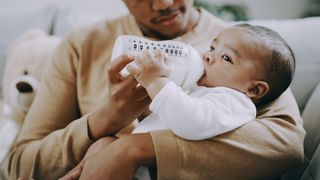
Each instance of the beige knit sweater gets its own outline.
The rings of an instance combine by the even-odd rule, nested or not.
[[[92,143],[88,137],[87,114],[97,108],[107,100],[107,86],[106,67],[110,59],[113,45],[117,36],[121,34],[143,35],[131,14],[112,21],[98,23],[76,31],[72,33],[64,39],[57,49],[46,73],[42,80],[42,84],[27,116],[21,132],[4,165],[10,179],[16,179],[20,176],[38,179],[56,179],[64,174],[80,161],[88,148]],[[303,157],[303,140],[305,133],[296,103],[289,89],[276,101],[258,109],[258,118],[243,126],[233,131],[208,140],[198,141],[189,141],[179,138],[168,130],[151,132],[156,154],[158,173],[158,179],[225,179],[274,179],[286,171],[299,165]],[[192,45],[201,52],[206,52],[212,39],[226,25],[222,22],[205,11],[201,10],[200,20],[193,30],[175,39]]]

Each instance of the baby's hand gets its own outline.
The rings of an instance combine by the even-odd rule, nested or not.
[[[143,51],[142,55],[134,57],[134,61],[135,65],[129,64],[127,68],[128,72],[133,75],[138,82],[145,88],[152,82],[157,78],[162,77],[168,77],[170,72],[170,68],[168,64],[168,59],[167,54],[164,53],[159,50],[155,50],[157,51],[153,54],[148,51]]]

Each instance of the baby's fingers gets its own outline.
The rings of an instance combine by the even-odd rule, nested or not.
[[[163,52],[160,50],[156,50],[155,55],[155,56],[158,62],[159,61],[161,64],[168,65],[168,54],[164,52]]]
[[[154,57],[152,53],[150,51],[144,50],[146,51],[143,51],[142,55],[144,58],[146,64],[149,63],[153,62],[154,61]]]
[[[156,60],[161,61],[162,61],[163,57],[164,59],[164,54],[161,50],[157,49],[155,52],[155,56]]]
[[[165,61],[163,61],[165,65],[167,65],[168,67],[169,63],[169,57],[167,53],[164,53],[164,57],[163,60]]]
[[[145,60],[144,56],[140,54],[141,55],[136,55],[134,58],[134,62],[137,67],[140,67],[144,65],[145,64]]]

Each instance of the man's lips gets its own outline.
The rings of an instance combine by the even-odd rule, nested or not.
[[[179,12],[177,12],[164,16],[162,16],[156,19],[155,18],[155,23],[159,23],[164,25],[167,26],[174,24],[178,19]]]

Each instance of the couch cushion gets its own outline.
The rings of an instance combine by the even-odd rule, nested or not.
[[[294,95],[298,103],[300,109],[302,112],[312,92],[317,84],[320,80],[320,38],[319,34],[320,24],[320,17],[311,18],[288,20],[259,20],[251,21],[248,23],[253,24],[262,25],[270,28],[278,32],[288,43],[292,49],[295,55],[297,64],[294,79],[291,86]]]
[[[40,28],[46,31],[46,32],[50,32],[53,18],[55,13],[55,9],[52,5],[51,7],[44,8],[30,12],[15,12],[11,14],[0,13],[1,30],[0,33],[0,77],[2,77],[4,69],[5,65],[5,60],[6,58],[5,53],[11,41],[24,31],[30,28]],[[2,78],[0,80],[0,99],[2,96]]]

